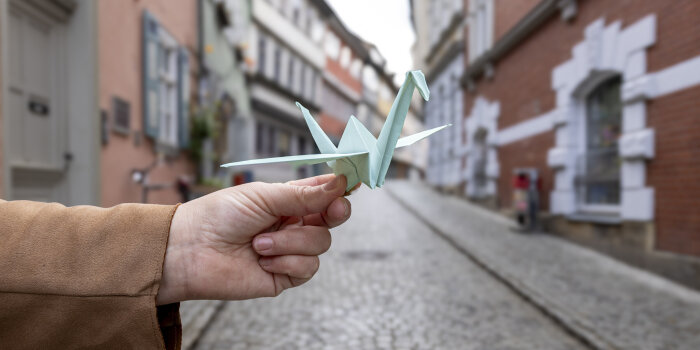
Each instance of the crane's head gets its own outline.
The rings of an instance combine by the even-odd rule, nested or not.
[[[421,70],[413,70],[415,71],[410,71],[406,73],[406,79],[412,79],[422,98],[426,101],[428,101],[430,96],[430,92],[427,85],[424,75]]]

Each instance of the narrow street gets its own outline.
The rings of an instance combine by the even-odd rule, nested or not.
[[[373,190],[362,188],[350,197],[353,207],[353,215],[349,222],[333,231],[333,247],[321,259],[321,267],[314,279],[305,285],[285,292],[278,298],[223,303],[220,310],[211,311],[215,302],[191,302],[183,304],[183,319],[187,341],[188,313],[204,311],[214,315],[197,336],[194,349],[203,349],[583,349],[587,346],[505,284],[448,243],[402,205],[386,189]]]

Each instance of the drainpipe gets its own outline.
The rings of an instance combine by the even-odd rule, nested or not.
[[[209,0],[198,0],[197,5],[197,25],[198,29],[197,34],[197,50],[198,72],[198,83],[197,87],[198,93],[198,103],[201,107],[204,102],[203,80],[208,76],[204,62],[204,31],[203,10],[204,2]]]

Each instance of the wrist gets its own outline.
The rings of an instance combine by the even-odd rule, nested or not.
[[[159,289],[156,298],[156,305],[163,305],[183,301],[188,299],[188,258],[189,254],[191,230],[189,228],[191,221],[188,216],[188,211],[185,203],[177,207],[172,217],[164,261],[162,274]]]

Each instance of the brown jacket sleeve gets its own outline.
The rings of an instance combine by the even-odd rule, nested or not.
[[[181,330],[177,303],[156,308],[155,299],[160,284],[171,219],[177,206],[125,204],[106,209],[88,206],[65,207],[59,204],[14,201],[0,203],[0,348],[76,348],[80,347],[158,349],[166,348],[179,348]]]

